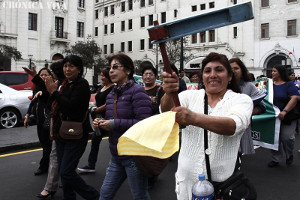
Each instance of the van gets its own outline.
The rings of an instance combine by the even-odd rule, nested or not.
[[[34,85],[31,80],[32,80],[32,76],[22,71],[0,71],[0,83],[1,83],[17,90],[32,90],[34,89]]]

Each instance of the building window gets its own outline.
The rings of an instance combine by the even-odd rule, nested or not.
[[[288,20],[287,23],[288,21],[287,26],[287,35],[290,36],[295,36],[296,34],[296,20]]]
[[[193,12],[197,11],[197,6],[195,5],[191,7],[192,11]]]
[[[121,5],[121,12],[125,12],[125,2],[122,2]]]
[[[104,25],[104,34],[107,34],[108,32],[108,25]]]
[[[153,0],[149,0],[148,3],[148,5],[153,5]]]
[[[114,15],[115,13],[114,9],[114,5],[109,6],[111,7],[111,15]]]
[[[200,6],[200,10],[205,10],[206,8],[206,4],[201,4]]]
[[[107,54],[107,45],[104,45],[104,54]]]
[[[77,37],[82,37],[80,38],[84,37],[84,23],[82,22],[77,22]]]
[[[261,24],[261,38],[269,38],[269,23],[264,23],[266,24]]]
[[[193,44],[197,43],[197,34],[194,34],[190,37],[193,38],[191,40],[192,45]]]
[[[121,31],[125,31],[125,21],[121,21]]]
[[[132,0],[128,0],[128,10],[133,10],[133,4]]]
[[[209,4],[209,8],[214,8],[215,6],[215,2],[210,2]]]
[[[166,12],[162,12],[161,15],[161,23],[165,23],[166,21]]]
[[[113,54],[114,52],[114,44],[110,44],[110,53]]]
[[[140,0],[140,7],[145,7],[145,0]]]
[[[110,33],[114,33],[114,24],[113,22],[110,26]]]
[[[28,22],[28,30],[32,30],[37,31],[37,14],[33,13],[29,13]]]
[[[177,18],[178,12],[178,10],[176,8],[174,11],[174,18]]]
[[[132,50],[132,41],[128,41],[128,51],[131,52]]]
[[[64,18],[56,17],[55,19],[55,23],[56,37],[59,38],[63,38],[64,21]]]
[[[269,5],[269,0],[261,0],[261,7],[268,7]]]
[[[145,27],[145,17],[144,16],[140,18],[140,26],[141,28]]]
[[[237,30],[238,32],[237,28],[238,27],[233,27],[233,38],[237,38]]]
[[[297,2],[297,0],[288,0],[288,3]]]
[[[151,42],[150,37],[148,40],[148,49],[153,49],[153,44]]]
[[[108,7],[105,7],[104,10],[104,16],[108,16]]]
[[[95,19],[98,19],[99,17],[99,10],[95,10]]]
[[[128,29],[131,30],[132,30],[132,19],[129,19],[128,22]]]
[[[209,30],[209,42],[215,42],[215,30]]]
[[[204,31],[205,32],[200,32],[200,43],[205,43],[206,41],[206,32]]]
[[[233,4],[237,4],[237,0],[233,0]]]
[[[121,52],[125,52],[125,42],[121,42]]]
[[[97,36],[98,36],[98,27],[95,27],[95,31],[94,35]]]
[[[80,8],[84,8],[84,0],[78,0],[78,7]]]
[[[153,25],[153,15],[149,15],[148,25],[151,26]]]
[[[146,40],[142,39],[140,41],[140,50],[144,50],[145,48],[145,41]]]

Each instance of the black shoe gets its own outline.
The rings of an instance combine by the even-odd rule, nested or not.
[[[37,176],[47,173],[47,170],[45,170],[37,169],[34,173],[35,176]]]
[[[279,162],[272,161],[268,163],[268,167],[272,168],[278,166],[279,166]]]
[[[50,193],[49,191],[47,195],[43,195],[40,193],[35,196],[38,197],[40,199],[48,199],[46,198],[51,197],[52,198],[56,192],[57,191],[51,191]]]
[[[293,155],[292,155],[287,159],[286,160],[286,165],[290,166],[293,162]]]

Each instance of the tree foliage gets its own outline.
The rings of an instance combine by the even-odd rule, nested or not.
[[[17,60],[21,60],[22,59],[22,55],[20,51],[17,50],[17,48],[5,45],[0,44],[0,59],[4,59],[5,60],[13,58],[13,59],[17,61]]]
[[[174,63],[180,62],[181,46],[180,38],[175,40],[168,41],[164,44],[166,45],[166,49],[169,60],[171,64],[176,64]],[[183,53],[183,60],[186,61],[187,61],[193,58],[193,55],[188,55],[185,50]],[[183,40],[183,46],[187,46],[186,45],[188,42],[187,38],[184,37]],[[160,51],[159,52],[160,54]]]
[[[77,42],[73,45],[72,45],[64,51],[67,55],[71,55],[70,54],[79,56],[82,59],[84,67],[90,69],[94,67],[97,69],[98,67],[106,65],[105,64],[105,59],[103,59],[99,56],[101,56],[101,49],[97,43],[93,40],[89,40],[85,42],[81,41]]]

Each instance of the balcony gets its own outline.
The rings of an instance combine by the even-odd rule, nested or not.
[[[56,43],[65,43],[67,46],[70,42],[69,35],[71,33],[65,32],[60,32],[53,30],[50,33],[50,41],[51,45],[54,45]]]

